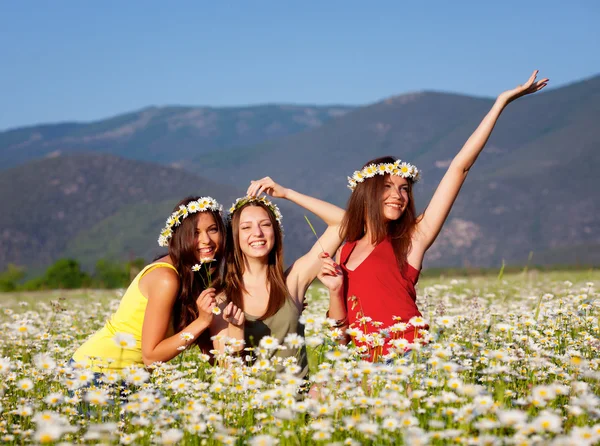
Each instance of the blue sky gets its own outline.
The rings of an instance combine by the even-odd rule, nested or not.
[[[101,1],[61,1],[53,2],[0,0],[0,130],[43,122],[84,121],[99,119],[149,106],[174,104],[219,106],[270,103],[366,104],[394,94],[426,89],[492,96],[525,80],[535,67],[551,80],[551,86],[559,86],[600,73],[600,1],[495,2],[473,1],[285,1]]]

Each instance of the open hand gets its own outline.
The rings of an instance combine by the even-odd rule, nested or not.
[[[544,88],[547,84],[549,80],[548,77],[538,81],[535,81],[539,70],[535,70],[525,84],[520,85],[513,89],[505,91],[498,96],[498,100],[502,101],[505,105],[523,96],[539,91]]]
[[[275,198],[285,198],[287,194],[287,189],[283,187],[274,181],[269,177],[265,177],[259,180],[251,181],[250,185],[247,191],[247,195],[253,197],[258,197],[263,192]]]
[[[245,316],[243,311],[234,304],[231,301],[225,308],[222,315],[223,319],[227,322],[237,327],[243,327],[245,320]]]
[[[335,263],[329,256],[327,253],[320,253],[319,257],[321,261],[321,269],[316,277],[331,291],[339,291],[343,285],[343,274],[340,266]]]

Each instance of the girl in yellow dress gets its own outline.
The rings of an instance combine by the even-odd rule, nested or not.
[[[161,233],[158,241],[160,246],[168,247],[168,254],[147,265],[135,278],[126,291],[117,310],[100,330],[91,336],[73,355],[73,361],[88,364],[94,372],[118,371],[131,365],[149,365],[155,362],[165,362],[175,357],[189,345],[197,343],[205,352],[212,348],[209,327],[213,324],[229,327],[234,330],[244,324],[243,312],[231,303],[217,316],[216,288],[220,285],[218,278],[211,284],[212,276],[218,275],[224,252],[225,229],[221,215],[222,208],[212,197],[189,197],[178,203]]]

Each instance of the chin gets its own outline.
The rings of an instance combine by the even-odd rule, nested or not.
[[[403,214],[403,212],[396,212],[392,213],[384,213],[384,216],[387,221],[395,221],[401,218]]]

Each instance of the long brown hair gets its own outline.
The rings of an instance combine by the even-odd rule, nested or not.
[[[243,280],[245,269],[244,255],[241,249],[239,241],[239,227],[241,212],[248,206],[256,206],[265,209],[274,230],[275,242],[268,256],[268,267],[267,278],[269,289],[269,302],[265,313],[258,319],[263,320],[275,314],[284,304],[288,294],[283,268],[283,239],[281,229],[272,211],[264,203],[252,201],[242,206],[234,212],[227,230],[227,243],[228,249],[226,262],[225,285],[225,293],[228,299],[239,308],[243,310],[243,295],[246,291]]]
[[[386,223],[383,212],[382,197],[384,193],[386,180],[385,175],[377,175],[357,184],[348,201],[345,216],[342,223],[341,231],[343,239],[349,242],[359,241],[366,235],[367,222],[371,232],[371,244],[381,243],[386,237],[390,238],[396,258],[402,272],[407,262],[407,255],[411,247],[411,237],[416,225],[416,214],[412,190],[413,184],[412,179],[408,179],[408,203],[400,218]],[[394,163],[397,159],[391,156],[387,156],[372,160],[366,163],[363,168],[371,164]]]
[[[179,275],[180,286],[178,296],[173,309],[173,326],[176,332],[181,331],[199,316],[196,300],[209,283],[208,272],[206,267],[197,272],[192,272],[192,266],[198,263],[196,227],[201,212],[196,212],[181,220],[181,224],[175,228],[169,244],[169,255]],[[211,268],[216,266],[216,272],[210,276],[211,286],[217,289],[221,289],[220,273],[222,267],[225,250],[225,238],[226,231],[220,213],[209,210],[204,212],[212,213],[218,231],[221,235],[220,243],[216,251],[216,263],[209,264]],[[205,330],[194,342],[205,352],[212,348],[209,331]],[[178,210],[180,205],[186,205],[190,202],[198,200],[200,196],[191,196],[180,201],[174,208],[174,212]]]

